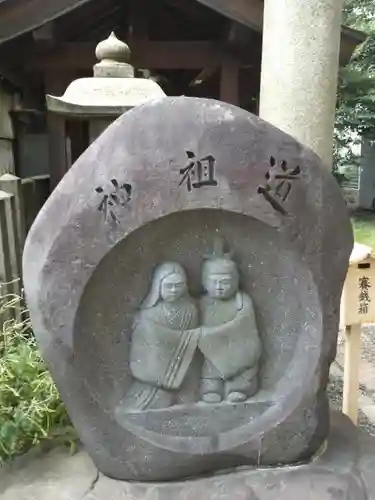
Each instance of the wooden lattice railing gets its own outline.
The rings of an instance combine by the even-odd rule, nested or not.
[[[0,179],[0,282],[7,285],[9,293],[21,294],[22,282],[22,253],[27,233],[30,228],[33,221],[49,195],[49,176],[41,176],[32,178],[22,179],[11,174],[4,174]]]

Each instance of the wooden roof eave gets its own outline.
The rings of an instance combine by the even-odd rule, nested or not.
[[[255,31],[262,32],[263,26],[263,13],[264,5],[262,0],[247,0],[245,3],[244,0],[196,0],[200,3],[218,12],[226,17]],[[342,25],[340,52],[340,65],[345,66],[349,61],[353,53],[358,46],[366,40],[367,36],[365,33],[350,28]]]
[[[73,10],[90,1],[90,0],[1,0],[0,4],[0,44],[33,30]],[[263,25],[263,3],[259,0],[217,0],[196,0],[200,3],[218,12],[226,17],[243,25],[255,31],[261,32]],[[340,56],[340,64],[345,66],[358,45],[366,40],[365,34],[343,26]]]
[[[0,2],[0,44],[15,38],[21,35],[31,31],[81,6],[91,0],[4,0]]]

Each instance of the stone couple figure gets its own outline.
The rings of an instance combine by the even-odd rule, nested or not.
[[[239,277],[236,265],[227,255],[213,256],[204,263],[202,275],[204,289],[206,293],[200,300],[200,313],[188,291],[186,273],[181,265],[171,262],[160,265],[154,274],[151,288],[135,320],[130,353],[130,369],[135,380],[123,403],[131,410],[158,409],[172,406],[198,349],[205,357],[200,375],[200,398],[207,403],[219,403],[223,400],[242,403],[257,392],[257,374],[261,348],[251,298],[239,290]]]

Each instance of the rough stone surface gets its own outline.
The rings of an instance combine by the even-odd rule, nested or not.
[[[49,453],[43,454],[37,454],[31,453],[0,470],[0,500],[78,500],[82,500],[92,488],[98,477],[98,472],[88,455],[82,451],[71,456],[65,448],[57,448]]]
[[[311,463],[299,466],[270,469],[224,471],[214,476],[181,482],[163,483],[131,483],[113,480],[96,472],[87,454],[81,453],[72,457],[67,453],[55,452],[25,464],[11,475],[1,472],[0,500],[138,500],[300,500],[304,498],[311,500],[375,500],[375,482],[373,473],[375,466],[375,438],[359,433],[348,419],[341,414],[336,414],[332,420],[332,430],[324,453]]]
[[[82,155],[47,201],[29,234],[24,253],[24,282],[34,329],[46,359],[82,441],[101,472],[116,479],[145,481],[179,479],[232,467],[298,463],[309,458],[320,448],[330,429],[326,388],[329,366],[335,356],[341,290],[352,245],[351,228],[339,186],[315,154],[284,133],[239,108],[209,100],[186,98],[165,98],[134,109],[120,118]],[[202,404],[193,385],[185,392],[190,396],[176,405],[130,413],[120,418],[116,411],[134,384],[134,374],[129,362],[134,320],[149,290],[155,268],[166,261],[178,262],[186,271],[190,296],[200,298],[202,291],[201,267],[218,234],[228,243],[239,274],[242,302],[252,299],[261,345],[261,356],[255,396],[242,403]],[[193,381],[202,377],[198,351],[189,368]],[[169,392],[174,379],[169,378],[146,382]],[[191,379],[187,376],[174,390],[180,396]],[[184,360],[183,351],[177,351],[176,359]],[[147,352],[138,361],[147,364]]]

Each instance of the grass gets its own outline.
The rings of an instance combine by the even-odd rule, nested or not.
[[[26,452],[36,445],[49,441],[66,444],[74,448],[76,441],[76,436],[64,406],[60,399],[58,392],[39,352],[31,327],[27,311],[21,307],[22,300],[13,294],[0,297],[0,324],[3,328],[0,332],[0,463]]]
[[[354,214],[351,219],[352,221],[355,239],[359,243],[367,245],[371,247],[375,250],[375,213],[369,212],[359,212]]]

